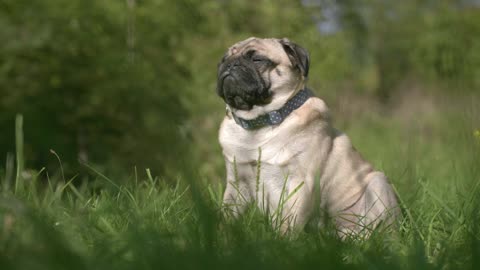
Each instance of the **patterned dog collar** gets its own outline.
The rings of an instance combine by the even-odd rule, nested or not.
[[[262,115],[254,119],[249,120],[238,117],[232,112],[231,112],[234,119],[237,124],[243,128],[249,130],[257,129],[265,126],[269,126],[277,125],[283,122],[287,118],[289,114],[303,105],[313,94],[309,89],[305,88],[300,91],[293,97],[289,100],[286,103],[283,107],[277,110],[272,111]]]

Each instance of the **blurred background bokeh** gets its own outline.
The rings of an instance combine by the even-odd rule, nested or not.
[[[332,108],[337,126],[351,133],[352,141],[380,168],[386,152],[371,145],[378,143],[407,142],[412,135],[424,135],[427,141],[448,129],[448,121],[455,121],[452,113],[476,115],[480,82],[480,1],[470,0],[347,0],[343,1],[325,0],[134,0],[112,1],[58,0],[31,1],[23,0],[0,0],[0,173],[5,167],[5,156],[15,152],[15,114],[24,115],[25,156],[27,168],[58,168],[58,162],[49,150],[53,149],[60,157],[67,173],[72,174],[82,170],[81,162],[88,162],[109,171],[131,172],[134,167],[149,168],[159,175],[176,175],[187,167],[204,177],[217,181],[223,177],[223,162],[216,133],[224,113],[224,105],[215,93],[217,63],[230,45],[249,36],[268,37],[286,37],[308,49],[311,55],[309,86]],[[471,117],[471,128],[478,127],[478,117]],[[385,134],[391,134],[390,140],[381,141]],[[438,121],[442,121],[442,128],[435,128]]]

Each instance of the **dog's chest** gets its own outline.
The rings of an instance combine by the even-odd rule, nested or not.
[[[265,128],[261,130],[253,131],[244,130],[239,127],[233,122],[227,122],[222,125],[219,138],[225,158],[230,162],[254,164],[260,161],[265,165],[271,165],[280,166],[293,165],[297,160],[309,155],[309,152],[313,150],[312,145],[316,141],[315,133],[309,132],[297,131],[289,126],[272,128]]]

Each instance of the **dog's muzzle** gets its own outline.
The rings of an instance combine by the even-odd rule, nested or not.
[[[269,91],[260,75],[255,68],[247,63],[242,63],[238,60],[224,65],[219,76],[218,87],[218,94],[224,99],[226,103],[234,108],[241,110],[250,110],[255,105],[265,104],[266,101],[269,97]]]

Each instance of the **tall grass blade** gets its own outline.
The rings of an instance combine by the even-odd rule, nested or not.
[[[24,170],[24,145],[23,122],[23,115],[19,114],[16,116],[15,125],[15,130],[16,152],[16,156],[17,166],[15,186],[15,194],[17,194],[19,190],[23,188],[23,182],[22,173]]]

